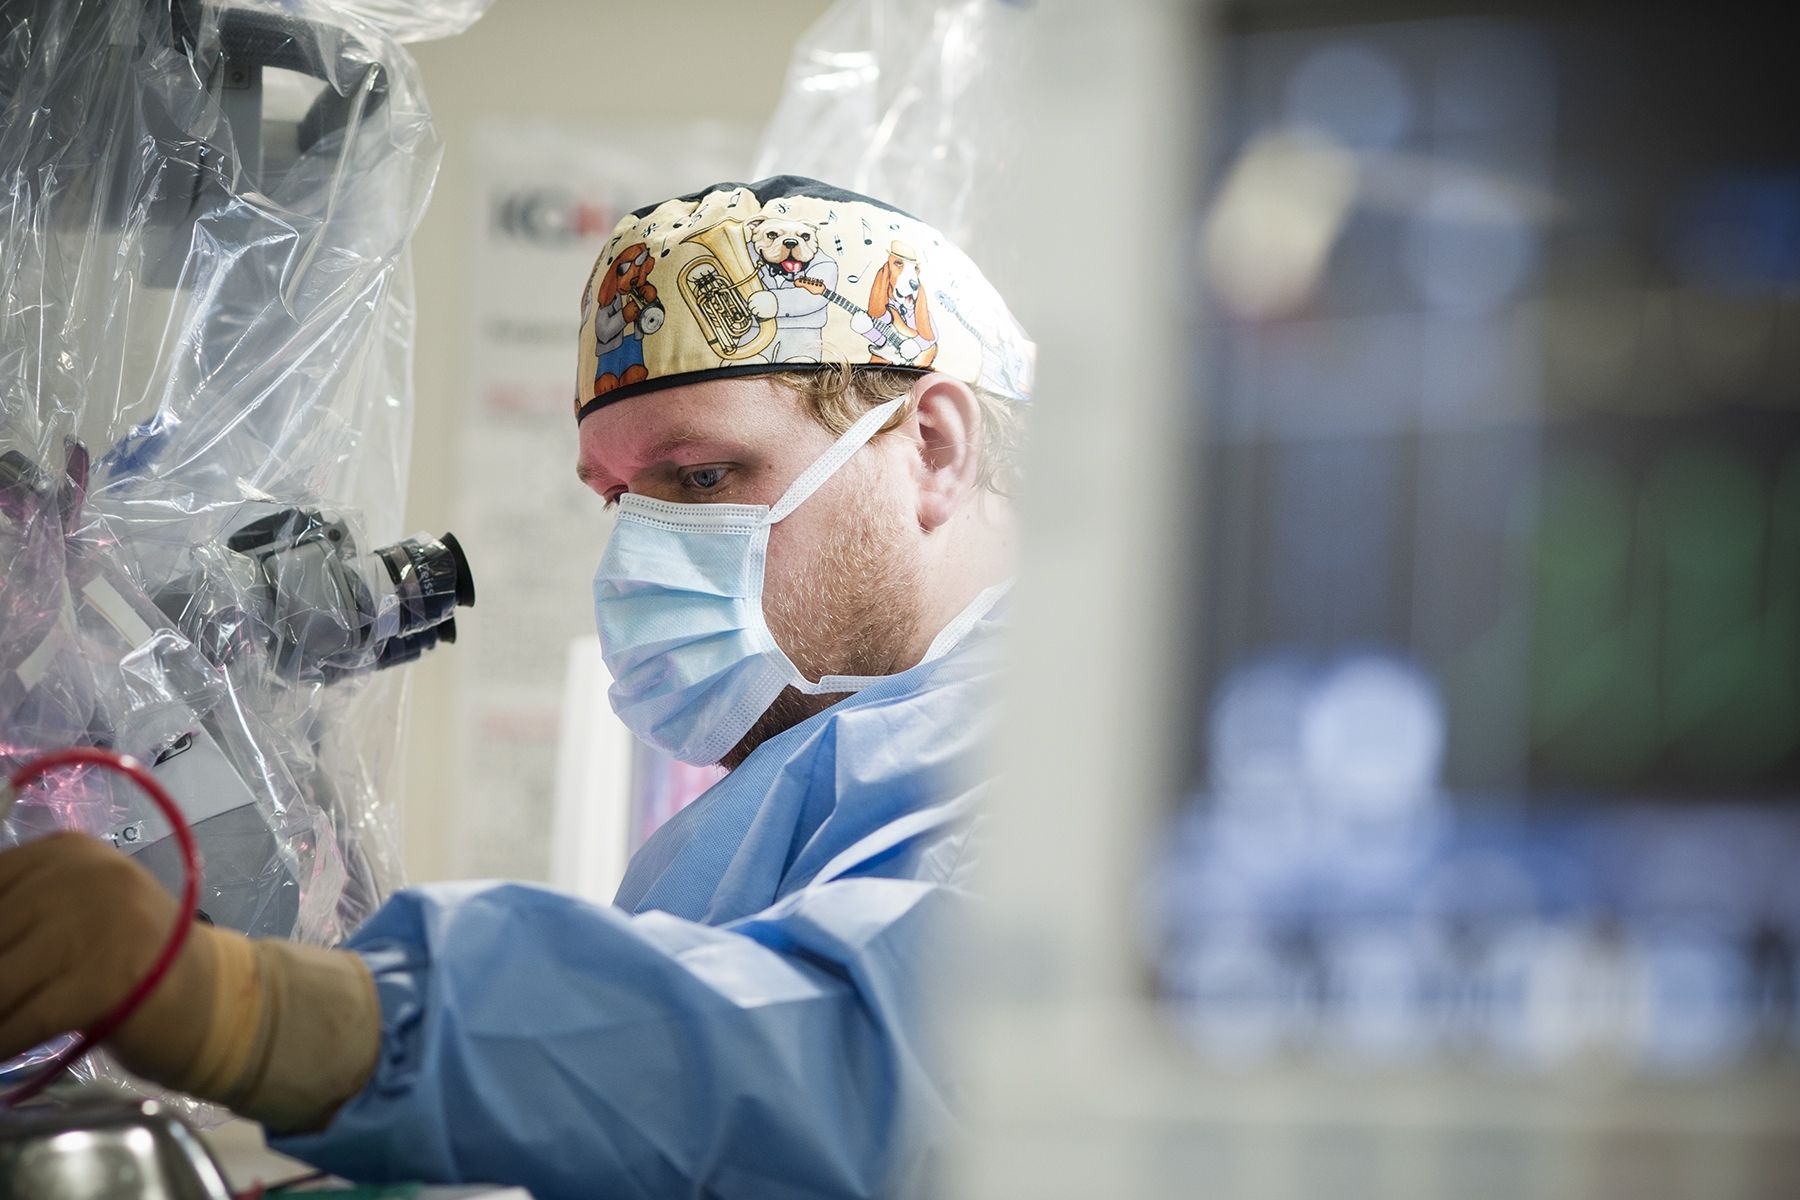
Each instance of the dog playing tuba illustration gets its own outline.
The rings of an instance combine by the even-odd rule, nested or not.
[[[696,243],[703,251],[680,270],[677,279],[678,289],[696,316],[712,349],[725,362],[745,360],[760,354],[776,336],[777,326],[773,320],[765,320],[753,301],[765,291],[744,239],[742,222],[727,220],[684,237],[683,244]]]

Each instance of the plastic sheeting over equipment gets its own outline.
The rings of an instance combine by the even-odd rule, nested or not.
[[[203,854],[205,917],[254,934],[333,943],[373,910],[398,873],[391,814],[377,795],[398,731],[398,681],[373,673],[454,638],[453,608],[474,602],[473,584],[454,538],[398,538],[409,430],[412,305],[404,252],[435,175],[440,149],[410,60],[393,39],[453,32],[479,15],[479,3],[408,6],[390,31],[369,22],[387,6],[285,3],[280,11],[165,3],[0,0],[0,768],[57,745],[102,745],[140,757],[182,802]],[[172,884],[179,872],[165,823],[127,788],[73,774],[26,794],[0,833],[0,848],[63,827],[105,837]]]
[[[753,178],[793,173],[828,181],[908,210],[980,259],[992,275],[992,259],[1016,243],[1002,199],[1014,176],[1012,155],[1029,114],[1022,105],[1024,57],[1012,50],[1036,16],[1022,0],[840,0],[802,37],[794,52],[782,100],[766,132]]]

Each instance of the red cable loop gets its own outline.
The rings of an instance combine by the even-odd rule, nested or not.
[[[10,1109],[38,1094],[66,1069],[117,1030],[139,1008],[170,971],[189,934],[197,914],[201,869],[199,852],[190,829],[174,800],[144,764],[126,755],[95,747],[71,747],[48,752],[29,760],[9,777],[11,786],[19,792],[49,772],[69,766],[96,766],[125,775],[146,792],[168,821],[176,839],[185,868],[178,919],[156,960],[141,980],[112,1011],[80,1035],[75,1043],[54,1057],[44,1070],[0,1100],[0,1105]]]

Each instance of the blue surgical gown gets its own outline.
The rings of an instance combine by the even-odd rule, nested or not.
[[[276,1148],[344,1176],[365,1180],[484,1181],[526,1186],[540,1200],[608,1200],[613,1197],[833,1197],[912,1194],[931,1188],[933,1151],[949,1121],[949,1087],[930,1055],[920,996],[933,932],[967,905],[987,695],[995,665],[997,620],[987,617],[949,654],[877,683],[772,739],[655,835],[634,859],[613,907],[603,907],[535,886],[493,883],[422,887],[395,895],[348,943],[372,967],[381,1001],[384,1039],[373,1080],[319,1134],[274,1140]]]

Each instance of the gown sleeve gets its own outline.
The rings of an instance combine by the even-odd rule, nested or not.
[[[970,829],[960,822],[919,823],[915,812],[910,828],[870,837],[867,851],[755,915],[714,927],[655,911],[632,914],[526,884],[430,886],[397,894],[348,944],[371,966],[380,994],[384,1026],[380,1061],[372,1079],[322,1133],[273,1140],[277,1149],[344,1176],[366,1181],[485,1182],[524,1186],[539,1200],[651,1196],[776,1197],[907,1195],[932,1187],[931,1148],[950,1116],[944,1088],[927,1062],[918,991],[934,932],[971,902],[960,881]]]

